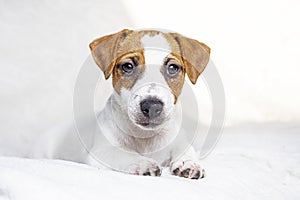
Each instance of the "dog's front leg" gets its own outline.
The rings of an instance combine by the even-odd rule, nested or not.
[[[131,151],[124,150],[120,148],[109,145],[103,145],[100,148],[94,149],[90,152],[86,162],[90,165],[98,167],[104,167],[109,168],[113,170],[119,171],[131,174],[149,176],[161,176],[162,169],[158,162],[150,158],[141,155],[135,152]]]
[[[174,149],[172,153],[172,157],[173,159],[170,164],[170,170],[172,174],[177,176],[194,179],[204,178],[205,176],[205,171],[200,165],[195,151],[193,147],[189,146],[185,151],[183,155],[179,155],[182,154],[182,149]]]

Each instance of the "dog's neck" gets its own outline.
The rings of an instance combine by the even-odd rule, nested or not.
[[[124,147],[127,149],[136,151],[140,153],[147,153],[156,151],[163,148],[171,142],[176,136],[179,131],[180,122],[174,121],[177,119],[176,112],[171,117],[163,126],[157,129],[144,129],[137,125],[132,122],[129,118],[126,109],[122,104],[117,94],[113,94],[110,98],[107,103],[106,109],[103,117],[108,118],[112,122],[114,131],[112,134],[117,138],[119,145]]]

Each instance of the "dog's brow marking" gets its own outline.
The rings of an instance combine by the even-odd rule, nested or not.
[[[126,54],[125,54],[117,59],[116,64],[113,70],[113,85],[115,90],[120,94],[121,90],[121,88],[130,89],[134,86],[135,82],[140,78],[144,71],[144,60],[143,51],[141,50],[142,51],[129,52]],[[136,59],[139,66],[137,67],[136,68],[137,73],[134,74],[130,76],[125,76],[123,72],[118,68],[118,65],[122,63],[124,60],[127,61],[132,58],[133,57]]]
[[[162,34],[158,34],[158,35],[151,36],[147,34],[142,37],[141,41],[144,48],[145,49],[150,48],[159,49],[170,53],[171,51],[171,47],[169,43],[166,39]]]

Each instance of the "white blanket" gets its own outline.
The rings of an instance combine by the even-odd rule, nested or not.
[[[168,173],[168,169],[164,170],[162,177],[144,177],[124,174],[107,170],[100,170],[86,165],[60,160],[38,160],[10,157],[0,157],[0,199],[35,200],[59,199],[63,200],[117,199],[186,199],[190,200],[209,199],[241,199],[245,200],[262,199],[300,199],[300,127],[291,125],[265,125],[263,126],[245,126],[241,128],[229,128],[225,129],[223,136],[212,154],[202,161],[203,165],[207,172],[207,178],[200,180],[189,180],[172,176]]]

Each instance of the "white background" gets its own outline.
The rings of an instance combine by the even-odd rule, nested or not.
[[[196,39],[207,44],[211,49],[211,57],[218,69],[223,81],[226,97],[226,126],[237,125],[241,123],[291,122],[298,123],[300,119],[299,69],[300,33],[299,18],[300,2],[291,0],[271,1],[168,1],[140,1],[136,0],[120,1],[0,1],[0,109],[0,130],[1,136],[0,143],[2,147],[6,145],[30,142],[34,135],[42,134],[48,130],[72,120],[72,97],[75,80],[81,65],[89,54],[88,42],[100,36],[127,28],[139,29],[144,28],[160,28],[175,31]],[[204,89],[198,93],[203,95],[203,99],[207,99]]]
[[[54,128],[68,124],[73,120],[73,111],[72,98],[75,81],[81,66],[90,53],[88,45],[94,39],[109,32],[118,30],[131,24],[121,1],[61,1],[57,0],[53,1],[6,1],[2,0],[0,4],[0,106],[0,148],[8,154],[18,151],[24,151],[24,145],[31,149],[31,145],[37,137]]]
[[[276,122],[300,121],[300,75],[300,28],[299,24],[300,14],[300,2],[295,0],[280,0],[270,1],[266,0],[242,1],[235,0],[223,1],[214,0],[210,1],[148,1],[141,3],[136,0],[130,0],[125,4],[136,27],[148,27],[170,29],[199,40],[207,44],[211,49],[211,57],[216,65],[223,80],[227,101],[227,125],[251,122]]]

